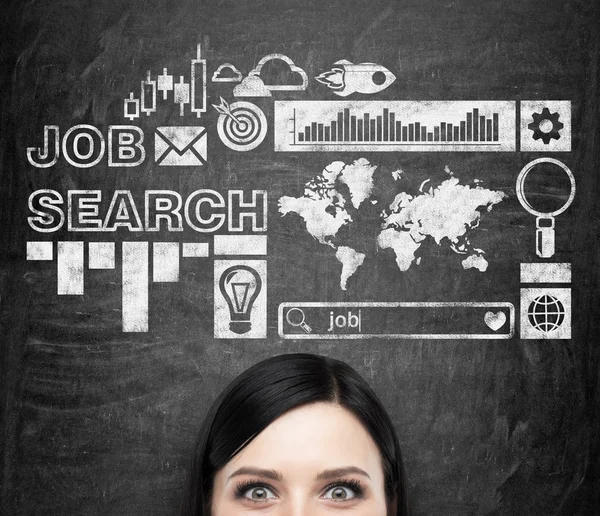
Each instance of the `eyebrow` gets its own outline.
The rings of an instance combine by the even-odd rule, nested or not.
[[[340,468],[324,470],[317,474],[317,480],[329,480],[351,474],[358,474],[370,479],[371,478],[367,472],[355,466],[349,466]],[[252,467],[242,467],[232,473],[228,478],[228,480],[236,476],[249,475],[253,475],[277,481],[281,481],[283,477],[281,473],[275,470],[264,469]]]
[[[277,481],[282,481],[282,474],[275,470],[271,470],[252,467],[242,467],[232,473],[228,478],[230,479],[236,476],[247,475],[253,475]]]
[[[370,479],[370,477],[367,472],[357,467],[353,466],[324,470],[317,475],[317,480],[328,480],[342,476],[352,474],[356,474],[364,476]]]

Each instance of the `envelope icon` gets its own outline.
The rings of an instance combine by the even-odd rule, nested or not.
[[[160,166],[200,166],[206,164],[207,156],[207,141],[206,128],[198,126],[189,126],[177,127],[170,126],[168,127],[157,127],[155,135],[155,162]]]

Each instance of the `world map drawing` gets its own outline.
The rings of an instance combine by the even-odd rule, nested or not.
[[[340,286],[342,290],[348,290],[348,281],[364,263],[369,253],[390,249],[394,254],[397,267],[403,272],[420,263],[423,257],[418,252],[426,242],[432,242],[438,246],[447,246],[459,256],[463,269],[474,269],[485,273],[489,264],[484,257],[485,251],[472,245],[469,236],[479,228],[482,216],[508,196],[504,192],[486,189],[477,178],[470,184],[461,184],[460,179],[446,166],[441,180],[426,179],[415,189],[402,170],[396,170],[386,175],[376,174],[378,167],[362,157],[351,163],[335,161],[326,166],[324,170],[306,183],[301,197],[284,196],[279,199],[279,211],[282,216],[294,214],[302,219],[306,230],[317,241],[334,249],[336,259],[341,263]]]

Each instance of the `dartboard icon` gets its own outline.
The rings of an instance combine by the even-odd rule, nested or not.
[[[263,111],[255,105],[248,102],[240,101],[229,104],[224,110],[219,109],[220,115],[218,119],[217,126],[218,133],[221,140],[227,147],[237,151],[249,151],[261,144],[265,137],[267,132],[267,120]]]

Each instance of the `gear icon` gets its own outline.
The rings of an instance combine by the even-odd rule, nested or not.
[[[532,113],[533,123],[528,124],[528,128],[533,131],[533,139],[536,140],[541,139],[547,145],[549,144],[551,139],[560,139],[559,131],[563,129],[564,125],[563,123],[559,121],[560,115],[558,112],[551,114],[548,108],[544,107],[541,113]]]

